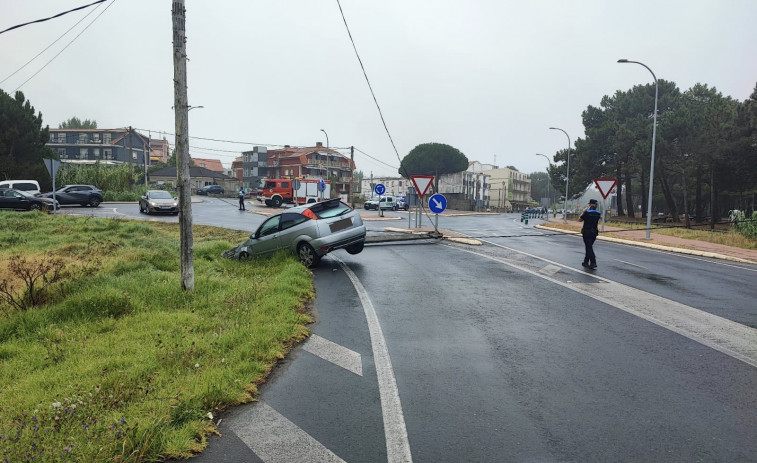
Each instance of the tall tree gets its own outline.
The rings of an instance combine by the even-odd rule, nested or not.
[[[35,114],[35,109],[19,90],[14,98],[0,89],[0,178],[7,179],[36,179],[44,189],[50,189],[51,181],[41,158],[46,157],[50,158],[54,157],[53,151],[45,146],[49,139],[49,127],[42,128],[42,112]]]
[[[59,129],[97,129],[97,124],[96,120],[91,120],[87,119],[83,121],[75,116],[59,124]]]
[[[439,176],[441,175],[463,171],[467,169],[469,164],[468,159],[464,154],[457,149],[449,145],[440,143],[427,143],[418,145],[403,158],[398,172],[404,177],[408,177],[411,175],[435,175],[434,185],[435,191],[439,191],[438,186]]]

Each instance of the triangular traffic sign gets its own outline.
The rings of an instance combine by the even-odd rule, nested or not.
[[[603,199],[607,199],[607,198],[617,184],[617,178],[599,178],[593,180],[596,186],[603,198]]]
[[[422,200],[428,189],[431,183],[434,179],[434,176],[418,175],[411,175],[410,177],[418,195]]]

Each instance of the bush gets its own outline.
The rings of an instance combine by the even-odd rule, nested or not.
[[[730,221],[734,229],[739,233],[751,239],[757,239],[757,211],[753,211],[751,218],[747,219],[746,215],[743,211],[737,210],[732,210],[729,214]]]

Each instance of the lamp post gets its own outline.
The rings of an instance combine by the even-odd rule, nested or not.
[[[658,99],[658,82],[656,76],[650,68],[641,62],[624,59],[619,59],[617,63],[629,63],[638,64],[644,67],[652,74],[655,84],[655,98],[653,118],[653,128],[651,154],[651,159],[649,183],[648,195],[647,218],[646,238],[647,240],[651,239],[651,226],[652,204],[653,187],[654,177],[655,153],[656,129],[656,122]]]
[[[566,168],[566,181],[565,194],[564,209],[563,218],[564,223],[567,223],[567,205],[569,186],[569,170],[570,164],[569,166],[570,156],[570,147],[571,143],[569,135],[562,129],[554,127],[550,127],[549,129],[554,130],[558,130],[564,133],[568,139],[567,165]]]
[[[325,134],[327,142],[327,149],[329,149],[329,141],[327,132],[323,129],[319,129]]]
[[[550,197],[549,190],[550,182],[549,171],[548,169],[547,186],[547,195],[548,199],[547,214],[547,220],[549,220],[549,209]],[[547,156],[543,154],[536,153],[536,155],[544,157],[548,161],[550,168],[552,167],[552,163],[551,162]]]

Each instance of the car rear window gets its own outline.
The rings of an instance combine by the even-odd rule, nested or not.
[[[317,203],[310,207],[310,210],[314,212],[318,218],[328,218],[338,216],[346,213],[352,210],[349,206],[336,199]]]

